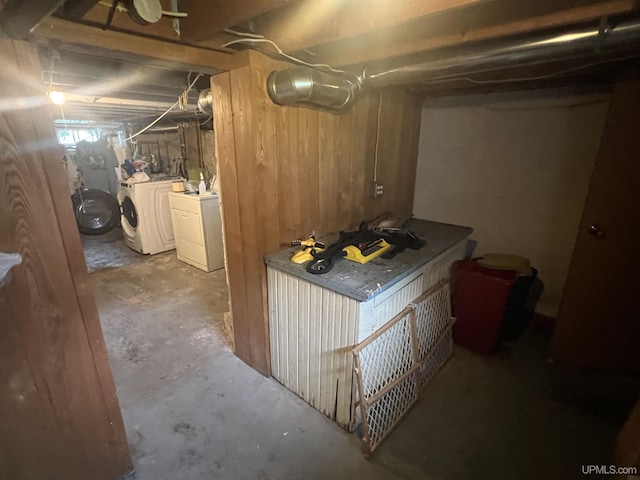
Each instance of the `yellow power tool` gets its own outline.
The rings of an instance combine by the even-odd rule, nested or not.
[[[298,264],[301,264],[314,259],[311,253],[312,251],[316,252],[320,252],[324,250],[325,246],[323,242],[316,241],[314,236],[312,234],[308,239],[304,240],[300,239],[292,241],[290,246],[302,246],[303,248],[295,253],[291,258],[291,261]]]

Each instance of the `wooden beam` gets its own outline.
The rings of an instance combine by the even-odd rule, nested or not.
[[[1,41],[0,46],[0,103],[10,106],[0,111],[0,143],[4,146],[0,161],[0,252],[21,252],[24,262],[12,270],[12,280],[0,288],[0,410],[4,419],[0,435],[0,479],[43,478],[110,480],[124,477],[133,468],[99,317],[69,196],[68,180],[62,165],[63,151],[58,147],[50,109],[42,85],[35,46],[24,42]],[[20,99],[31,99],[19,108],[12,108]]]
[[[532,2],[525,7],[509,0],[500,0],[468,10],[455,11],[424,19],[402,27],[396,27],[361,36],[348,42],[335,42],[316,49],[317,57],[314,61],[321,61],[336,66],[341,66],[381,60],[406,55],[493,38],[529,32],[592,20],[604,17],[632,12],[637,6],[637,0],[612,0],[601,2],[572,0],[571,6],[558,10],[556,4]]]
[[[144,84],[148,90],[157,87],[172,89],[179,93],[188,86],[187,75],[183,72],[159,69],[146,65],[142,68],[138,65],[105,59],[100,59],[83,55],[79,55],[69,52],[59,52],[59,60],[56,58],[53,64],[54,82],[59,81],[55,77],[59,75],[65,77],[75,85],[85,85],[96,82],[126,84]],[[52,51],[42,47],[38,52],[45,81],[48,81],[52,66]],[[74,81],[72,77],[78,77]]]
[[[0,17],[0,29],[10,37],[14,38],[23,39],[47,17],[63,4],[65,0],[39,0],[35,1],[15,0],[9,0],[2,10]]]
[[[247,63],[247,56],[243,54],[232,54],[174,43],[115,31],[105,31],[99,28],[50,17],[42,23],[33,33],[34,40],[54,45],[59,49],[118,59],[135,63],[147,64],[153,67],[213,74],[237,68]]]
[[[187,42],[208,40],[226,28],[237,25],[258,16],[292,3],[292,0],[236,0],[232,2],[225,0],[211,0],[205,2],[201,0],[181,0],[180,5],[181,9],[189,14],[180,22],[182,38]]]
[[[68,0],[64,2],[63,10],[65,14],[69,16],[82,17],[98,3],[98,0]]]
[[[143,85],[128,85],[115,90],[111,90],[98,83],[88,83],[83,86],[79,86],[76,84],[66,84],[57,79],[52,84],[52,90],[61,91],[67,95],[66,101],[69,101],[71,95],[92,100],[93,103],[102,102],[106,103],[110,102],[120,105],[127,105],[129,101],[139,104],[157,105],[161,107],[167,108],[176,102],[181,92],[168,90],[158,87],[154,88]],[[190,94],[190,102],[195,105],[197,101],[197,94]]]
[[[164,16],[156,23],[145,25],[138,24],[132,20],[128,13],[116,10],[113,17],[109,30],[119,31],[144,36],[175,41],[180,41],[180,37],[173,27],[171,18]],[[101,28],[107,21],[109,10],[104,4],[97,4],[85,13],[79,21],[89,24],[93,24]],[[164,2],[163,8],[167,9],[167,2]]]
[[[446,11],[488,2],[492,0],[433,0],[429,1],[419,0],[351,0],[347,2],[336,0],[320,2],[313,0],[302,0],[255,20],[256,31],[275,41],[284,51],[295,51],[332,42],[341,41],[394,26],[399,26],[409,21]]]

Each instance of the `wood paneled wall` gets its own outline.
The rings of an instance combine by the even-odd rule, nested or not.
[[[3,107],[0,111],[0,252],[19,252],[23,258],[22,264],[11,269],[12,278],[0,290],[0,410],[2,417],[0,432],[0,479],[77,479],[114,480],[122,477],[132,469],[125,432],[99,319],[68,192],[67,180],[62,163],[62,149],[58,146],[45,92],[35,46],[26,43],[1,40],[0,45],[0,103]]]
[[[216,154],[219,164],[227,260],[227,268],[233,317],[236,355],[265,375],[270,373],[265,256],[287,246],[292,239],[308,236],[312,230],[319,236],[355,227],[362,221],[391,210],[401,217],[409,217],[412,209],[422,101],[403,89],[369,93],[344,112],[340,113],[304,107],[280,107],[271,102],[266,92],[266,78],[272,70],[290,68],[289,64],[275,61],[256,52],[251,52],[248,66],[212,77]],[[384,194],[376,198],[370,197],[370,188],[376,162],[378,182],[384,184]]]

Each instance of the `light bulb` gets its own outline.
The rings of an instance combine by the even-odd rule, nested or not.
[[[65,96],[63,92],[59,91],[51,91],[49,95],[51,102],[56,105],[63,105],[65,102]]]

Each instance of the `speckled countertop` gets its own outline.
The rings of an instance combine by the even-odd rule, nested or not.
[[[467,237],[473,232],[473,228],[424,220],[412,219],[406,224],[407,228],[426,241],[426,245],[419,250],[406,249],[391,259],[376,258],[365,265],[343,259],[337,260],[329,274],[311,274],[306,271],[306,264],[300,265],[290,261],[291,257],[300,247],[291,247],[265,257],[265,262],[269,266],[360,301],[367,301],[390,287],[426,264],[448,249]],[[337,235],[322,240],[329,244],[337,240]]]

